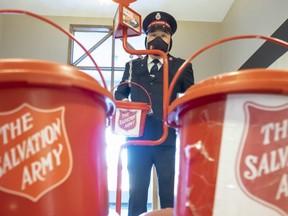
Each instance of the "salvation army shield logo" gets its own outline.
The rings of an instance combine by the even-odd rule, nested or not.
[[[282,106],[274,107],[264,106],[250,102],[244,104],[245,116],[245,121],[244,130],[239,151],[236,168],[236,172],[237,180],[244,193],[254,200],[276,211],[282,215],[288,215],[288,103]]]
[[[40,109],[25,103],[13,110],[5,112],[0,112],[0,192],[3,192],[23,197],[35,202],[47,193],[65,181],[70,175],[72,167],[72,156],[69,142],[67,136],[64,121],[64,114],[65,108],[61,107],[54,109]]]
[[[136,114],[137,116],[137,110],[132,111],[128,109],[119,109],[119,114],[118,123],[119,127],[126,131],[134,129],[136,127],[137,121]],[[140,111],[141,113],[141,110]]]

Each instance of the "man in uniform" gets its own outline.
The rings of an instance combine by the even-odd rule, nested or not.
[[[162,144],[153,146],[137,145],[131,145],[127,146],[129,182],[129,197],[128,216],[137,216],[147,211],[147,201],[152,165],[155,165],[158,180],[160,203],[161,208],[172,208],[174,203],[174,185],[175,163],[175,150],[176,134],[174,129],[169,128],[168,137]],[[152,101],[152,107],[153,113],[147,116],[143,136],[135,138],[129,138],[129,140],[157,140],[162,136],[163,130],[163,60],[161,56],[153,55],[147,55],[143,59],[139,58],[132,61],[132,77],[129,72],[130,64],[126,63],[125,69],[121,83],[129,80],[138,83],[148,91]],[[174,17],[165,12],[160,11],[156,11],[149,14],[143,21],[143,29],[146,35],[145,43],[146,49],[156,49],[161,50],[167,54],[169,78],[169,84],[180,66],[184,63],[183,59],[174,57],[168,53],[172,47],[172,35],[177,31],[177,23]],[[131,101],[149,103],[148,97],[142,89],[135,85],[120,85],[115,92],[115,99],[126,101],[130,95]],[[194,82],[194,77],[191,62],[185,69],[179,78],[172,93],[171,102],[177,97],[177,93],[184,93]]]

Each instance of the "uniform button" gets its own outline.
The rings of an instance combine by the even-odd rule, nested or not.
[[[153,85],[153,82],[150,82],[150,85]]]

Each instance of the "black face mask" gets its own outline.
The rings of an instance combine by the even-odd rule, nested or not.
[[[151,46],[153,50],[154,49],[155,49],[163,51],[164,53],[168,52],[168,45],[161,37],[157,37],[152,40],[153,41],[148,42],[148,48],[146,49],[150,49]]]

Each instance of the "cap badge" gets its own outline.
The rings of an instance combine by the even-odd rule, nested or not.
[[[161,16],[159,12],[158,12],[155,17],[158,21],[159,20],[161,19]]]

